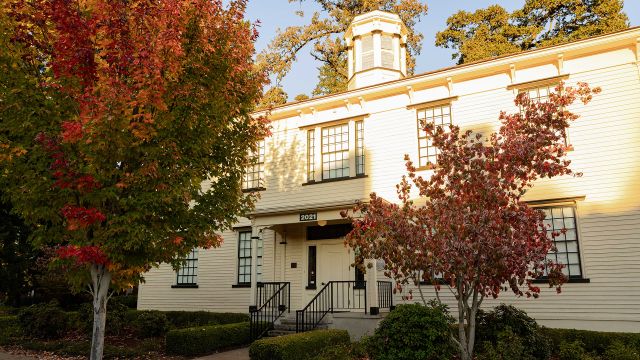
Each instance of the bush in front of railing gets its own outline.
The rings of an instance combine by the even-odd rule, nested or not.
[[[326,348],[338,345],[345,345],[350,343],[350,337],[346,330],[329,329],[327,330],[318,330],[294,334],[271,338],[264,338],[256,341],[250,346],[249,353],[251,360],[300,360],[311,359]]]
[[[221,313],[205,311],[167,311],[163,313],[167,316],[170,323],[176,328],[185,328],[209,325],[219,325],[245,322],[249,322],[249,315],[245,313]]]
[[[248,322],[231,324],[196,327],[169,331],[166,335],[165,347],[168,354],[191,356],[208,354],[216,351],[238,347],[251,343],[250,332],[250,326]]]

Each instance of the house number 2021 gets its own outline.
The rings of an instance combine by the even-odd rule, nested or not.
[[[313,221],[317,220],[317,213],[301,213],[300,216],[300,221]]]

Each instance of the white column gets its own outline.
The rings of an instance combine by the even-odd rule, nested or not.
[[[355,46],[354,55],[354,63],[355,65],[354,70],[356,73],[362,70],[362,42],[360,36],[356,36],[358,37],[354,37]]]
[[[379,299],[378,298],[378,282],[377,284],[378,276],[377,278],[376,259],[365,259],[366,272],[367,292],[367,303],[369,310],[373,307],[377,308]],[[369,268],[369,264],[373,265]]]
[[[400,40],[399,36],[395,35],[393,37],[393,52],[394,56],[393,63],[393,69],[398,70],[400,70],[400,59],[401,55],[400,48]]]
[[[374,63],[374,67],[381,67],[382,65],[381,52],[381,33],[380,31],[377,31],[373,32],[373,45]]]
[[[348,49],[348,81],[353,76],[354,70],[353,72],[354,66],[354,61],[353,50],[353,46],[349,46]]]
[[[254,226],[252,227],[251,244],[251,270],[250,305],[261,305],[257,303],[256,295],[257,289],[257,255],[258,241],[259,237],[258,228]]]
[[[400,53],[400,69],[402,73],[402,74],[406,76],[407,72],[407,55],[406,44],[401,44]]]

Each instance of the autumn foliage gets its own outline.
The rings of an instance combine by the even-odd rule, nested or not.
[[[561,84],[546,102],[531,100],[524,93],[517,96],[515,103],[522,111],[512,114],[500,113],[501,125],[497,133],[483,134],[453,126],[447,131],[429,124],[423,124],[427,134],[439,150],[436,168],[428,179],[417,174],[417,169],[407,156],[405,160],[408,173],[397,186],[399,203],[391,203],[372,192],[369,202],[355,205],[352,216],[354,228],[347,238],[348,245],[358,250],[356,262],[366,259],[385,259],[385,274],[395,279],[399,290],[407,285],[422,282],[433,285],[437,293],[444,286],[452,290],[458,303],[459,333],[457,339],[462,359],[471,359],[474,345],[475,315],[484,297],[497,298],[502,291],[509,290],[519,296],[537,297],[541,291],[532,281],[545,276],[558,291],[565,280],[561,270],[563,265],[554,263],[547,259],[547,253],[554,250],[553,237],[558,235],[547,230],[543,223],[543,212],[527,205],[523,197],[538,179],[562,176],[581,176],[570,168],[570,162],[566,157],[569,146],[565,142],[566,128],[579,117],[569,110],[577,98],[585,104],[600,90],[579,82],[578,87],[565,87]]]
[[[116,289],[135,285],[145,271],[165,261],[178,266],[192,248],[218,246],[221,240],[217,233],[229,227],[254,204],[254,196],[242,194],[240,184],[248,151],[269,133],[266,120],[250,116],[266,78],[253,67],[255,28],[243,19],[246,1],[198,0],[135,1],[79,0],[6,0],[0,12],[0,182],[18,213],[36,228],[34,244],[58,246],[58,255],[77,285],[86,283],[90,271],[95,292],[101,280]]]

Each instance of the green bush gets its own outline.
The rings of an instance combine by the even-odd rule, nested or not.
[[[456,350],[451,341],[450,325],[451,320],[444,307],[433,304],[429,306],[424,306],[417,304],[410,304],[406,305],[400,305],[382,320],[375,332],[368,342],[369,353],[377,360],[396,359],[450,359]]]
[[[169,329],[170,324],[165,313],[158,311],[138,311],[135,319],[131,322],[136,333],[139,338],[146,338],[164,336]]]
[[[107,311],[105,333],[111,335],[116,335],[121,333],[127,323],[126,315],[128,310],[128,308],[124,305],[115,301],[115,303],[108,303],[107,307]],[[82,322],[80,326],[80,330],[89,335],[92,334],[93,328],[93,305],[90,303],[85,303],[80,306],[78,313]]]
[[[574,341],[572,342],[565,342],[561,343],[559,348],[558,355],[559,360],[589,360],[593,359],[585,350],[583,344],[579,341]]]
[[[562,343],[579,341],[583,345],[586,352],[602,355],[616,342],[622,343],[631,349],[636,352],[640,352],[640,333],[626,333],[604,332],[570,329],[558,329],[544,328],[543,330],[546,335],[553,343],[553,348],[557,351]]]
[[[249,321],[249,315],[244,313],[219,313],[204,311],[169,311],[164,312],[171,324],[176,328],[186,328],[213,325],[231,324]]]
[[[330,329],[332,330],[319,330],[300,333],[271,338],[263,338],[252,343],[249,349],[250,360],[302,360],[311,359],[329,347],[349,344],[350,340],[348,332],[343,330]]]
[[[608,347],[604,354],[604,358],[610,360],[640,360],[639,352],[635,349],[619,341],[615,341]]]
[[[109,303],[111,304],[118,303],[123,305],[130,309],[137,309],[137,301],[138,299],[136,295],[122,295],[118,296],[115,296],[110,299]]]
[[[525,347],[520,337],[516,336],[509,328],[499,334],[495,345],[488,341],[483,341],[480,351],[478,351],[478,358],[484,360],[509,360],[514,359],[527,360],[531,360],[535,359],[528,351]]]
[[[20,337],[22,334],[21,328],[19,324],[17,316],[0,316],[0,346],[5,345],[10,345],[14,338]]]
[[[20,326],[25,334],[36,338],[47,339],[54,339],[59,338],[67,331],[67,314],[58,306],[57,302],[53,301],[45,304],[36,304],[23,309],[19,312],[18,319]]]
[[[209,326],[172,330],[167,332],[165,345],[167,353],[171,354],[191,356],[208,354],[223,349],[236,347],[249,344],[251,342],[250,333],[250,326],[248,322],[241,323]]]
[[[495,346],[498,344],[500,334],[510,332],[521,341],[525,351],[524,356],[531,356],[537,359],[548,359],[551,354],[551,342],[540,327],[533,318],[529,317],[525,312],[509,305],[502,304],[488,312],[482,311],[478,311],[477,322],[476,337],[478,345],[488,342]]]

